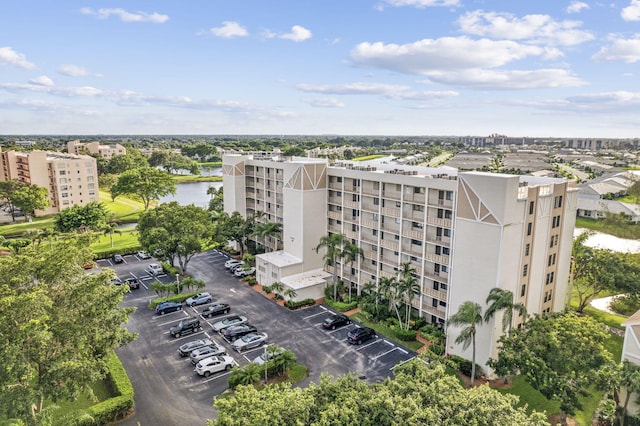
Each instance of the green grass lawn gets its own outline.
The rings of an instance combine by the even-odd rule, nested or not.
[[[371,155],[354,158],[353,157],[352,161],[366,161],[384,157],[387,156],[382,154],[378,154],[376,155]]]
[[[222,166],[222,162],[220,161],[216,161],[218,162],[199,162],[198,165],[202,167],[220,167]]]
[[[614,223],[604,220],[598,220],[583,218],[576,218],[576,228],[584,228],[616,236],[620,238],[631,239],[640,239],[640,225],[636,225],[629,223],[626,224]]]
[[[91,387],[94,398],[90,398],[88,393],[83,393],[74,401],[59,401],[55,403],[59,408],[55,411],[54,418],[61,418],[69,413],[73,412],[73,411],[86,409],[94,405],[99,402],[103,402],[113,396],[112,395],[107,385],[107,381],[100,381],[92,384]],[[50,402],[46,402],[45,405],[50,405]],[[54,424],[59,424],[54,421]]]
[[[135,229],[128,229],[120,233],[113,233],[113,246],[112,248],[110,235],[101,235],[97,241],[91,244],[91,247],[94,252],[98,252],[107,251],[113,249],[121,249],[139,246],[138,233]]]
[[[351,317],[364,325],[373,329],[378,333],[385,336],[387,338],[394,341],[415,351],[419,349],[424,346],[421,342],[415,341],[402,341],[395,337],[392,329],[383,324],[379,323],[372,323],[367,320],[361,313],[357,313],[351,316]]]
[[[200,182],[221,182],[224,178],[221,176],[212,176],[190,175],[179,175],[174,177],[177,183]]]

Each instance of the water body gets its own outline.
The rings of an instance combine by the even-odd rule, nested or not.
[[[195,182],[191,183],[181,183],[176,185],[176,194],[160,198],[160,203],[166,203],[174,201],[181,205],[186,205],[193,204],[200,207],[208,208],[209,202],[211,196],[207,194],[209,187],[215,187],[216,189],[222,187],[222,182]]]
[[[598,232],[594,232],[594,234],[585,241],[585,245],[593,248],[606,249],[613,251],[631,253],[640,253],[640,241],[620,238],[607,234]],[[586,231],[586,229],[580,228],[576,228],[574,231],[574,237]]]

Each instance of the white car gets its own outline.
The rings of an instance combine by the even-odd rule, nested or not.
[[[259,356],[254,359],[253,362],[259,365],[262,365],[266,363],[264,362],[270,361],[277,357],[285,351],[286,350],[280,347],[275,348],[277,349],[271,350],[267,347],[266,352],[264,352]]]
[[[152,263],[147,266],[146,270],[149,274],[154,275],[158,275],[162,273],[163,273],[163,269],[161,265],[156,263]]]
[[[147,252],[143,251],[139,251],[138,253],[137,251],[137,257],[141,259],[149,259],[151,257]]]
[[[193,296],[186,299],[185,304],[192,307],[198,305],[209,303],[211,303],[213,299],[209,292],[204,292],[202,293],[198,293]]]
[[[213,356],[202,360],[196,364],[196,369],[197,374],[207,377],[211,374],[222,371],[231,369],[235,362],[233,358],[229,356]]]
[[[197,364],[200,360],[214,356],[222,355],[226,354],[225,348],[215,343],[209,345],[192,351],[189,356],[193,365]]]
[[[246,335],[238,339],[233,342],[233,346],[236,351],[240,352],[254,348],[258,347],[265,343],[268,337],[267,333],[254,332]]]
[[[212,325],[213,329],[218,332],[230,326],[243,324],[248,321],[246,317],[238,315],[234,315],[223,319],[217,322]]]
[[[243,261],[235,259],[230,259],[225,262],[225,268],[229,269],[236,265],[244,263]]]
[[[235,276],[241,278],[239,277],[244,277],[249,276],[255,274],[255,267],[251,267],[247,269],[241,268],[236,269],[234,273]]]

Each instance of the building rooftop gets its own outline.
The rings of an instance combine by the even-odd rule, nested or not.
[[[328,272],[320,269],[310,271],[285,277],[281,279],[281,282],[287,286],[295,290],[298,290],[318,285],[324,285],[332,275]]]
[[[302,259],[299,258],[287,252],[281,250],[276,252],[263,253],[256,256],[257,258],[261,258],[279,267],[284,267],[302,263]]]

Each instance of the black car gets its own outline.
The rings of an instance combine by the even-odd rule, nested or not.
[[[224,339],[228,341],[228,342],[232,342],[241,337],[252,332],[256,332],[257,330],[255,327],[247,323],[241,325],[226,327],[221,333]]]
[[[140,282],[137,278],[133,277],[125,279],[125,281],[129,286],[130,289],[139,289],[140,287]]]
[[[156,313],[160,315],[164,315],[165,313],[174,312],[182,309],[182,304],[179,302],[172,302],[168,301],[170,302],[163,302],[157,305],[155,311]]]
[[[350,331],[347,336],[347,341],[352,344],[360,344],[368,340],[372,339],[376,337],[375,331],[373,329],[366,327],[360,327]]]
[[[209,318],[218,315],[223,314],[227,314],[230,310],[230,305],[226,303],[217,303],[212,305],[207,306],[201,313],[202,316]]]
[[[342,314],[335,314],[325,319],[322,325],[325,329],[329,329],[334,330],[339,327],[346,325],[351,324],[351,320],[346,315]]]
[[[170,328],[170,334],[174,337],[179,337],[184,334],[193,333],[200,329],[201,327],[199,319],[195,318],[189,318],[184,320],[183,320],[177,325]]]
[[[112,257],[112,259],[113,263],[118,264],[123,263],[124,261],[124,259],[122,255],[118,254],[114,254]]]

